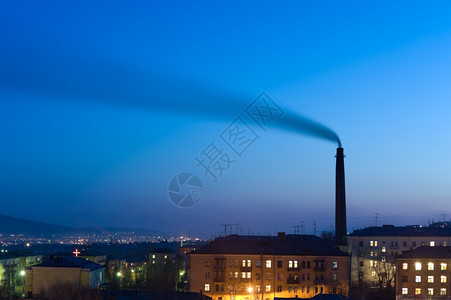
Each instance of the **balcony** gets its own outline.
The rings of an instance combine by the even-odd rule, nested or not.
[[[299,284],[299,278],[288,278],[287,280],[287,284]]]
[[[241,266],[240,269],[241,272],[252,272],[252,267],[245,267]]]
[[[326,270],[324,266],[314,266],[313,270],[316,271],[325,271]]]

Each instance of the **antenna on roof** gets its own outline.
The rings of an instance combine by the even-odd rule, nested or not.
[[[378,217],[380,214],[379,213],[375,213],[375,224],[376,228],[378,225]]]

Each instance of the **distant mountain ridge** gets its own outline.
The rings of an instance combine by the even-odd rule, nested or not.
[[[67,226],[56,225],[40,222],[19,218],[9,216],[0,214],[0,234],[17,234],[40,235],[78,234],[83,233],[119,233],[119,232],[140,234],[147,235],[163,235],[163,233],[155,230],[138,228],[125,228],[103,227],[86,227],[78,228]]]

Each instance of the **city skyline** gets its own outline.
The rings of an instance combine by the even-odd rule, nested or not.
[[[446,205],[451,197],[450,178],[451,162],[448,157],[451,102],[450,68],[451,64],[451,4],[445,1],[419,2],[322,3],[296,2],[272,3],[268,2],[226,3],[183,2],[118,4],[72,2],[62,3],[44,2],[26,4],[2,3],[0,11],[2,64],[0,68],[0,135],[4,144],[0,151],[0,197],[4,202],[2,214],[55,224],[73,226],[143,227],[168,232],[209,234],[221,231],[221,224],[241,224],[244,233],[294,232],[292,226],[304,226],[306,233],[311,233],[315,221],[318,231],[329,230],[334,223],[335,163],[336,142],[316,138],[275,123],[263,128],[245,112],[263,91],[280,109],[280,117],[301,116],[328,127],[340,137],[346,156],[345,161],[348,231],[377,223],[400,225],[426,224],[431,219],[438,221],[451,212]],[[236,122],[238,116],[251,128],[256,140],[237,154],[228,149],[233,162],[216,181],[203,170],[196,159],[212,142],[226,150],[223,132]],[[173,177],[184,172],[193,173],[202,181],[203,193],[199,203],[189,208],[178,208],[168,198],[168,185]]]

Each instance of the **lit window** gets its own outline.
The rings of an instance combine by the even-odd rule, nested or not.
[[[333,269],[337,269],[338,267],[338,262],[337,261],[333,261],[332,263],[332,267]]]
[[[233,267],[233,260],[229,260],[229,267]]]
[[[421,288],[415,288],[415,295],[420,295],[421,293]]]
[[[419,283],[420,281],[421,283],[421,276],[415,276],[415,282]]]
[[[408,268],[408,263],[403,263],[402,265],[402,269],[405,270],[409,269]]]
[[[440,295],[446,295],[447,293],[446,288],[441,288],[440,291]]]
[[[435,246],[435,241],[430,241],[430,246],[433,247]]]
[[[166,256],[165,254],[164,259],[167,259],[167,255]]]
[[[408,293],[408,288],[402,288],[402,293],[403,295],[407,295]]]
[[[374,271],[372,271],[372,275],[373,277],[376,276],[376,272]]]
[[[293,261],[289,261],[288,266],[289,268],[293,268]]]
[[[386,252],[386,247],[384,245],[382,248],[382,252]]]
[[[442,283],[446,283],[447,281],[447,276],[441,276],[441,280],[440,278],[441,282]]]
[[[246,278],[246,273],[244,272],[242,272],[242,278]]]
[[[258,292],[260,292],[260,285],[256,285],[255,287],[255,291]]]
[[[238,274],[240,273],[236,272],[235,271],[234,278],[238,278]]]
[[[247,272],[247,276],[245,277],[250,278],[251,278],[251,272]]]
[[[271,285],[266,285],[266,292],[271,292]]]
[[[152,258],[155,259],[155,255],[152,255]]]
[[[242,267],[246,267],[246,261],[244,258],[242,261]]]
[[[374,247],[377,247],[378,245],[378,241],[374,241]]]
[[[256,262],[256,267],[259,268],[261,267],[261,262],[262,261],[258,260]]]
[[[294,268],[298,268],[298,261],[294,261],[293,264],[294,262]]]
[[[247,267],[251,267],[252,263],[251,265],[251,260],[247,260]]]
[[[205,261],[204,265],[206,266],[204,267],[209,267],[209,261],[207,261],[209,260]]]
[[[210,284],[205,284],[204,289],[206,291],[210,291]]]
[[[433,295],[434,293],[434,289],[432,288],[428,288],[428,295]]]
[[[447,263],[441,263],[441,270],[447,270]]]
[[[337,274],[332,274],[332,279],[333,281],[337,281]]]
[[[433,283],[434,281],[434,276],[428,276],[428,283]]]
[[[385,262],[386,260],[385,256],[382,256],[381,259],[382,262]]]
[[[374,257],[374,252],[372,250],[370,253],[371,258],[373,255]]]
[[[373,267],[374,263],[373,260],[369,260],[371,261],[368,263],[370,263],[370,267]]]
[[[266,268],[271,268],[271,260],[266,260]]]
[[[370,247],[373,247],[374,246],[374,242],[372,241],[370,241]]]
[[[415,270],[421,270],[422,266],[423,265],[419,262],[416,262],[415,265]]]
[[[428,270],[434,270],[434,263],[430,262],[429,264],[428,262]]]

